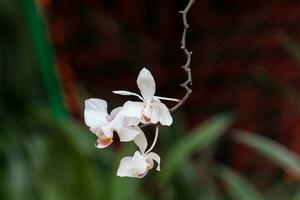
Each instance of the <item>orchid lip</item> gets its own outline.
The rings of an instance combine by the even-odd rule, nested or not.
[[[111,138],[99,138],[97,141],[97,145],[95,146],[99,146],[100,143],[103,148],[108,146],[109,145],[113,142],[113,139]]]
[[[139,178],[143,178],[147,173],[147,170],[145,173],[139,174],[138,175]]]
[[[133,171],[132,169],[132,174],[137,177],[139,178],[143,178],[148,172],[148,168],[144,173],[139,173],[134,169]]]

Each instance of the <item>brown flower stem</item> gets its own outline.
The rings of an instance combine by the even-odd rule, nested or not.
[[[186,73],[188,78],[187,79],[187,80],[179,86],[183,87],[186,91],[186,93],[185,95],[175,106],[170,109],[170,112],[173,112],[183,105],[187,100],[190,96],[192,92],[192,90],[189,86],[193,85],[192,84],[192,76],[191,67],[190,69],[192,51],[189,51],[186,46],[186,39],[187,31],[189,27],[189,25],[187,21],[187,14],[189,11],[192,5],[195,1],[196,0],[190,0],[184,10],[180,11],[181,15],[182,13],[183,25],[183,30],[181,42],[181,48],[186,56],[187,61],[186,62],[182,67]]]

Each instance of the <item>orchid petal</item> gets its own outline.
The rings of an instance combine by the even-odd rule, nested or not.
[[[117,132],[118,132],[122,131],[120,130],[127,127],[133,127],[137,126],[140,122],[140,120],[139,118],[127,117],[126,117],[122,115],[118,114],[118,115],[114,120],[110,122],[110,126],[113,127],[111,128]]]
[[[106,101],[100,99],[90,98],[92,99],[88,99],[85,101],[85,105],[84,116],[86,125],[90,127],[91,128],[96,128],[107,124],[107,105]]]
[[[141,153],[144,154],[146,149],[148,145],[147,140],[144,133],[143,133],[141,129],[140,130],[140,134],[137,135],[134,141],[134,142],[139,148]]]
[[[117,175],[121,177],[134,177],[131,170],[132,168],[132,157],[128,156],[123,158],[122,159],[120,162],[119,167],[117,171]]]
[[[122,109],[122,107],[118,107],[114,109],[113,109],[110,114],[108,120],[110,121],[114,120],[119,113]]]
[[[85,109],[84,112],[84,117],[86,125],[90,127],[91,128],[97,128],[103,126],[107,124],[107,117],[106,113],[105,113],[101,111],[96,111],[88,109]]]
[[[137,84],[140,91],[145,101],[151,101],[155,93],[155,82],[153,77],[151,73],[148,69],[144,68],[140,71],[140,72],[137,79]]]
[[[146,157],[152,159],[150,160],[155,160],[157,163],[158,164],[156,170],[159,171],[160,171],[160,162],[161,160],[159,155],[155,153],[151,152],[147,154]]]
[[[119,91],[113,91],[114,94],[117,94],[127,96],[136,96],[143,101],[143,99],[139,94],[132,92],[121,90],[117,90]]]
[[[100,128],[102,132],[106,138],[112,138],[113,136],[113,129],[109,126],[103,126]]]
[[[131,127],[124,127],[126,128],[122,128],[118,133],[119,137],[121,142],[125,142],[132,141],[137,137],[137,135],[141,133],[139,128]]]
[[[125,116],[121,115],[121,110],[120,110],[109,123],[111,128],[117,132],[119,132],[123,127],[127,126],[127,118]]]
[[[122,111],[121,110],[120,114],[127,117],[133,117],[138,118],[140,119],[142,115],[142,110],[144,106],[144,103],[140,102],[136,102],[128,101],[124,104]]]
[[[166,97],[154,96],[153,99],[157,100],[161,99],[160,100],[172,101],[176,102],[180,102],[180,100],[178,99]]]
[[[154,118],[153,120],[157,120],[154,117],[157,117],[159,121],[162,125],[170,126],[172,124],[173,120],[169,110],[166,106],[166,105],[160,102],[154,102],[153,105],[153,113],[152,118]]]
[[[136,117],[126,117],[126,122],[127,126],[136,126],[140,123],[141,119]]]
[[[93,98],[92,98],[85,100],[85,109],[97,111],[101,111],[102,112],[107,113],[107,102],[105,100]]]

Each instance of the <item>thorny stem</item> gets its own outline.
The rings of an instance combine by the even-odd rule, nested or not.
[[[182,13],[183,25],[184,26],[183,30],[181,42],[181,48],[184,52],[186,56],[187,60],[185,64],[182,67],[187,74],[188,77],[186,81],[179,86],[183,87],[186,91],[186,93],[179,103],[170,109],[170,112],[174,112],[176,110],[186,102],[190,95],[191,95],[192,91],[189,86],[190,85],[192,85],[192,73],[190,67],[192,51],[189,51],[186,46],[186,36],[189,25],[187,21],[187,14],[189,11],[192,5],[195,1],[196,0],[190,0],[184,10],[180,11],[181,15]]]
[[[157,125],[156,128],[155,137],[153,142],[151,146],[146,152],[145,154],[148,154],[150,151],[151,153],[151,151],[154,147],[157,141],[159,130],[159,125]]]

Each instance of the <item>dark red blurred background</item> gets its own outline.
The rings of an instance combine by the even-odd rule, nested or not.
[[[285,47],[287,41],[291,38],[296,42],[300,40],[300,2],[295,0],[275,0],[269,1],[247,0],[243,1],[231,0],[197,0],[187,17],[191,26],[187,38],[188,49],[193,50],[192,64],[193,78],[193,94],[185,106],[180,109],[184,111],[188,128],[193,127],[214,114],[225,111],[233,111],[237,115],[236,128],[252,131],[271,137],[300,153],[300,122],[298,94],[300,87],[300,64],[290,55]],[[185,58],[180,48],[180,42],[182,30],[182,20],[178,11],[183,9],[188,1],[178,0],[87,0],[83,1],[75,0],[46,0],[40,1],[46,12],[49,25],[49,30],[57,55],[57,63],[64,90],[66,103],[76,118],[81,119],[83,99],[89,97],[103,98],[115,104],[121,104],[125,100],[110,93],[116,89],[127,89],[131,91],[137,91],[135,80],[140,69],[146,65],[156,78],[158,95],[178,98],[184,95],[184,90],[178,85],[185,80],[186,76],[180,66],[185,63]],[[250,157],[250,153],[245,149],[239,146],[231,145],[226,155],[231,157],[224,158],[238,167],[245,166],[250,159],[239,159]]]

